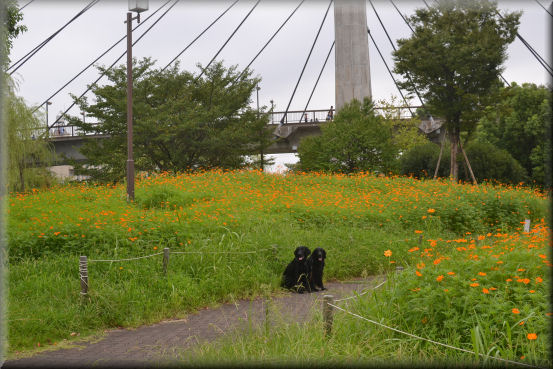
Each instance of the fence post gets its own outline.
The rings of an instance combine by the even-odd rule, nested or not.
[[[530,219],[525,219],[524,230],[524,232],[528,233],[529,231],[530,233]]]
[[[333,300],[333,295],[324,295],[323,306],[323,315],[324,325],[325,337],[329,337],[331,333],[333,320],[333,308],[330,304]]]
[[[80,277],[81,291],[80,293],[82,297],[86,296],[88,292],[88,273],[87,260],[87,256],[80,256],[79,265],[79,273]]]
[[[423,237],[421,234],[419,237],[419,245],[422,245]]]
[[[167,270],[169,261],[169,257],[170,249],[168,248],[164,248],[163,253],[164,251],[163,258],[163,271],[165,275],[167,274]]]

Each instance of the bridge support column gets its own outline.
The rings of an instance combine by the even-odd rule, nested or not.
[[[339,110],[344,104],[349,102],[355,98],[362,102],[364,97],[371,97],[370,71],[367,28],[366,5],[366,0],[334,0],[335,34],[335,89],[336,109]]]

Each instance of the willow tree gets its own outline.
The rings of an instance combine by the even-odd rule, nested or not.
[[[499,14],[496,2],[486,0],[437,0],[434,6],[417,10],[408,20],[415,30],[410,39],[398,39],[398,49],[393,54],[395,65],[394,72],[406,77],[400,86],[412,93],[417,89],[423,98],[428,109],[433,115],[443,117],[451,145],[450,168],[450,177],[456,181],[458,177],[457,152],[462,148],[460,140],[461,132],[472,132],[487,105],[493,100],[497,90],[502,84],[500,80],[502,65],[507,57],[506,52],[508,45],[515,39],[521,12]]]
[[[30,187],[38,187],[51,184],[53,177],[47,168],[54,162],[54,153],[50,145],[44,137],[44,118],[40,112],[33,112],[33,108],[26,105],[23,99],[15,94],[15,89],[10,80],[5,89],[3,99],[3,107],[7,129],[8,156],[7,169],[8,188],[13,191],[26,191]]]

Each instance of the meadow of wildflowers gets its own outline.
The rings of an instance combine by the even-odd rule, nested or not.
[[[278,289],[280,275],[296,246],[324,247],[328,254],[325,278],[336,279],[383,273],[402,265],[406,269],[381,292],[390,305],[358,302],[357,310],[379,315],[416,333],[425,334],[488,351],[493,349],[511,357],[539,358],[547,339],[546,329],[550,324],[546,300],[551,266],[547,241],[549,236],[547,198],[539,191],[521,187],[453,184],[443,181],[421,181],[405,177],[378,177],[365,173],[355,175],[297,174],[267,174],[257,171],[211,171],[194,174],[162,175],[137,180],[135,203],[126,203],[124,186],[75,184],[24,194],[11,194],[9,201],[9,336],[10,352],[57,344],[64,339],[72,340],[71,332],[86,336],[114,326],[134,326],[167,318],[180,317],[197,308]],[[90,292],[86,303],[79,298],[78,255],[85,255],[92,259],[117,259],[153,254],[168,246],[173,251],[252,251],[277,246],[275,252],[244,254],[201,254],[171,255],[168,276],[162,274],[161,257],[125,262],[89,264]],[[531,219],[533,227],[529,234],[523,234],[521,221]]]

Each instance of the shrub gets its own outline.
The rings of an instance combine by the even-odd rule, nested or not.
[[[411,175],[417,178],[432,178],[434,173],[439,155],[440,147],[434,143],[428,142],[414,147],[403,155],[400,161],[401,169],[401,174],[406,175]],[[449,168],[450,154],[448,148],[444,147],[439,169],[438,176],[443,177],[447,177],[449,174]]]

